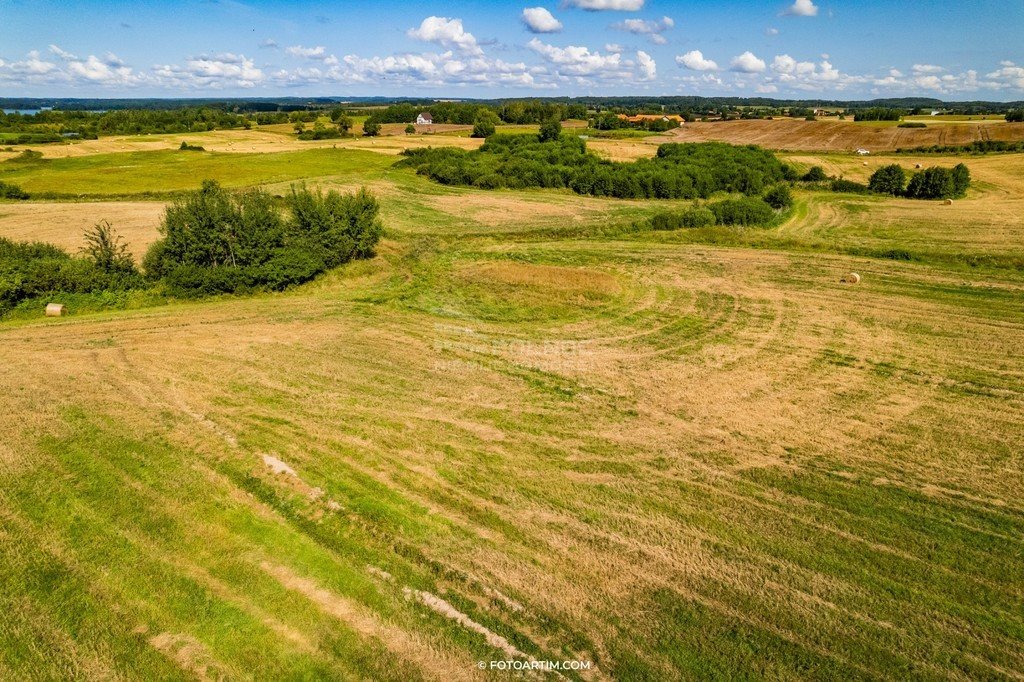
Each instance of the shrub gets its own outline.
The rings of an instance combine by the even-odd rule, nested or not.
[[[181,145],[179,146],[179,150],[184,151],[196,151],[200,152],[205,151],[204,147],[197,145],[190,145],[187,141],[182,141]]]
[[[1005,118],[1005,122],[1024,122],[1024,109],[1020,109],[1018,110],[1013,110],[1006,113]]]
[[[476,138],[486,138],[495,134],[496,128],[492,122],[488,121],[477,121],[474,125],[471,137]]]
[[[898,124],[897,128],[927,128],[926,124],[922,122],[903,122]]]
[[[900,148],[896,149],[896,154],[946,154],[969,153],[974,154],[997,153],[1015,153],[1024,152],[1024,141],[1010,142],[998,140],[978,140],[965,145],[941,145],[921,146],[913,148]]]
[[[792,193],[788,186],[783,184],[779,184],[774,186],[765,192],[762,198],[769,205],[775,209],[783,209],[788,208],[793,205],[793,200]]]
[[[868,188],[873,192],[897,196],[903,194],[906,183],[906,174],[903,168],[896,164],[891,164],[878,169],[869,177]]]
[[[363,125],[363,136],[375,136],[379,135],[381,128],[381,124],[371,118],[365,121]]]
[[[340,127],[333,126],[329,127],[318,121],[314,125],[313,130],[304,130],[298,134],[298,139],[304,141],[343,138],[345,134]]]
[[[478,113],[474,121],[474,125],[472,137],[477,138],[487,138],[495,134],[496,130],[496,125],[501,122],[497,115],[491,110],[487,108],[481,108]]]
[[[135,265],[125,243],[108,221],[103,220],[87,230],[84,236],[86,244],[83,251],[95,264],[101,270],[108,273],[135,273]]]
[[[712,203],[708,207],[716,217],[716,223],[724,225],[764,225],[769,223],[776,217],[773,208],[760,198],[744,197],[737,199],[728,199]]]
[[[304,188],[293,188],[287,202],[290,213],[286,221],[270,195],[257,189],[232,195],[212,181],[205,181],[201,189],[175,201],[166,209],[161,231],[165,237],[151,246],[144,259],[145,273],[152,279],[164,279],[171,291],[181,295],[202,295],[258,289],[279,289],[311,279],[321,272],[354,259],[370,257],[383,231],[379,219],[379,206],[375,198],[364,189],[354,194],[314,191]]]
[[[716,216],[710,209],[702,207],[696,207],[679,212],[666,212],[655,214],[650,221],[652,229],[661,231],[685,228],[696,228],[710,226],[716,224]]]
[[[406,125],[405,129],[404,130],[405,134],[414,134],[416,133],[416,129],[415,125],[410,123],[410,124]]]
[[[887,250],[879,251],[873,254],[880,258],[901,261],[908,261],[912,260],[912,256],[910,252],[904,249],[889,249]]]
[[[51,245],[36,243],[16,243],[0,237],[0,315],[4,314],[20,302],[25,300],[58,294],[92,293],[106,291],[121,291],[141,286],[142,280],[131,261],[106,269],[97,264],[91,257],[73,257],[63,250]]]
[[[540,128],[539,137],[540,142],[557,141],[561,135],[562,129],[560,121],[556,119],[551,119],[541,124]]]
[[[801,177],[801,180],[805,182],[822,182],[828,180],[828,178],[821,166],[812,166],[805,175]]]
[[[146,277],[151,280],[158,280],[162,278],[167,274],[166,267],[169,262],[166,258],[166,239],[161,238],[155,241],[149,246],[142,260],[142,270]]]
[[[961,197],[965,195],[970,183],[970,174],[969,170],[964,164],[960,163],[953,167],[951,171],[953,181],[955,197]]]
[[[18,186],[0,181],[0,198],[23,200],[29,199],[30,195]]]
[[[868,186],[861,183],[840,178],[838,178],[830,182],[830,190],[839,193],[844,193],[867,194],[869,190]]]
[[[325,267],[333,267],[353,259],[371,257],[383,231],[379,218],[379,203],[364,187],[355,194],[342,195],[332,190],[325,194],[302,187],[298,189],[293,188],[289,203],[292,213],[288,228],[289,243],[302,243],[312,251],[323,250]]]

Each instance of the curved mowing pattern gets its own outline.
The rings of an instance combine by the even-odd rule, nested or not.
[[[214,302],[0,329],[7,371],[0,376],[0,408],[10,419],[0,450],[0,671],[56,677],[149,677],[483,679],[478,660],[585,660],[595,667],[566,678],[797,677],[1011,677],[1022,669],[1024,507],[1019,500],[1024,368],[1017,352],[1024,337],[1017,278],[962,281],[968,275],[880,261],[692,246],[579,240],[495,247],[488,241],[413,258],[399,249],[376,265],[284,296]],[[865,279],[856,289],[837,283],[854,265]]]

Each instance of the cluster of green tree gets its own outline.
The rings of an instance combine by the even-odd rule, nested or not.
[[[179,151],[196,151],[200,152],[205,151],[205,148],[199,145],[191,145],[186,141],[182,141],[179,147]]]
[[[735,146],[722,143],[665,144],[660,146],[655,158],[626,163],[607,161],[587,152],[585,142],[577,137],[559,137],[558,123],[545,123],[539,136],[517,135],[493,135],[477,150],[469,151],[448,147],[405,150],[403,164],[442,184],[475,186],[487,189],[540,187],[549,188],[568,188],[579,194],[625,198],[705,198],[718,191],[758,195],[768,186],[786,179],[786,169],[773,154],[755,146]]]
[[[963,164],[958,164],[952,168],[931,167],[915,173],[909,179],[905,170],[897,164],[890,164],[875,171],[870,177],[867,185],[842,178],[829,178],[820,166],[814,166],[799,180],[811,183],[828,183],[827,188],[834,192],[866,194],[875,193],[919,199],[935,199],[956,198],[964,196],[970,184],[970,170]]]
[[[20,187],[13,184],[0,181],[0,198],[5,199],[25,200],[30,198],[30,195]]]
[[[679,211],[669,211],[656,214],[651,218],[650,224],[653,230],[670,230],[707,227],[714,225],[733,226],[766,226],[778,219],[780,212],[792,206],[792,197],[787,186],[779,184],[761,197],[749,197],[729,198]]]
[[[925,128],[927,127],[924,122],[914,121],[908,122],[902,122],[898,124],[897,128]]]
[[[964,196],[970,184],[970,170],[963,164],[958,164],[952,168],[930,167],[913,174],[908,181],[905,171],[897,164],[891,164],[876,170],[869,179],[868,189],[873,192],[918,199],[936,199],[955,198]]]
[[[1024,122],[1024,109],[1017,110],[1013,110],[1009,111],[1005,114],[1005,118],[1006,122]]]
[[[878,107],[873,107],[857,110],[854,114],[854,121],[899,121],[907,113],[901,109]]]
[[[299,140],[313,140],[334,139],[348,137],[353,124],[352,120],[347,111],[341,108],[336,108],[327,113],[326,117],[322,113],[317,115],[306,112],[293,112],[288,115],[288,120],[292,122]],[[380,128],[371,122],[365,132],[369,135],[376,135]],[[313,122],[312,128],[305,128],[309,119]],[[323,118],[329,118],[330,123],[325,122]]]
[[[279,290],[311,279],[325,270],[355,259],[370,257],[382,233],[377,200],[364,189],[352,195],[293,188],[286,202],[289,211],[284,214],[272,197],[260,189],[232,195],[212,181],[205,181],[201,189],[182,197],[167,208],[161,227],[163,237],[149,248],[143,262],[144,274],[136,267],[123,241],[106,221],[85,232],[86,247],[75,257],[58,247],[40,243],[17,243],[0,237],[0,317],[25,300],[69,294],[98,294],[155,288],[183,297],[258,290]]]
[[[645,130],[653,132],[662,132],[679,127],[678,122],[670,119],[665,121],[661,118],[645,119],[637,121],[630,121],[626,118],[621,118],[618,113],[604,112],[594,117],[590,123],[591,127],[597,130],[608,130],[633,129]],[[688,112],[681,116],[687,121],[695,120],[693,114]]]
[[[0,237],[0,317],[22,301],[56,293],[93,293],[109,291],[123,291],[144,286],[144,280],[134,264],[124,245],[108,223],[103,222],[86,232],[86,246],[81,255],[74,256],[56,246],[40,243],[17,243]]]
[[[296,187],[286,199],[287,213],[283,213],[272,196],[258,189],[232,195],[213,181],[205,181],[201,189],[177,200],[167,208],[161,227],[163,238],[154,243],[145,256],[144,268],[148,278],[163,281],[173,294],[190,296],[264,289],[279,290],[311,279],[323,271],[354,259],[370,257],[382,233],[377,200],[364,189],[354,194],[325,193]]]
[[[898,148],[895,153],[902,154],[948,154],[969,153],[973,154],[996,153],[1015,153],[1024,152],[1024,141],[1010,142],[994,140],[977,141],[964,145],[935,145],[912,148]]]

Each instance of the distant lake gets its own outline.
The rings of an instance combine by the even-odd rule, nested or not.
[[[53,109],[3,109],[3,114],[13,114],[15,113],[25,115],[34,115],[42,111],[53,111]],[[96,114],[105,113],[109,110],[103,109],[97,109],[95,110],[88,110],[88,113]]]

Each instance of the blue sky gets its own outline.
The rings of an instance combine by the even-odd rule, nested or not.
[[[1020,0],[920,0],[905,2],[874,0],[685,1],[661,0],[555,0],[551,2],[420,1],[274,2],[255,0],[200,0],[133,2],[0,0],[0,96],[263,96],[268,95],[486,97],[536,95],[687,94],[851,99],[919,95],[950,99],[1024,100],[1024,3]]]

